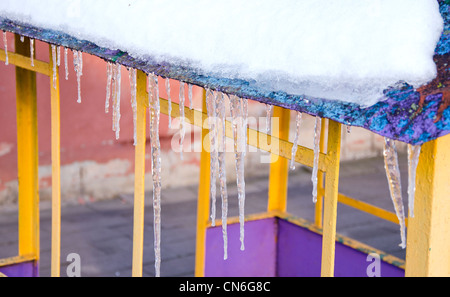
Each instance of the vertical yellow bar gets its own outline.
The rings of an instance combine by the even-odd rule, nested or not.
[[[195,277],[204,277],[205,259],[206,228],[209,216],[210,200],[210,156],[209,152],[205,150],[205,145],[209,144],[209,130],[204,127],[202,122],[202,146],[200,166],[200,171],[198,195],[197,216],[196,250],[195,265]],[[202,108],[203,112],[206,112],[206,91],[203,89],[203,101]]]
[[[409,277],[439,277],[450,276],[450,202],[449,198],[450,188],[449,178],[450,172],[450,134],[429,142],[422,145],[420,159],[417,169],[414,214],[416,216],[408,218],[408,230],[406,256],[406,269],[405,274]]]
[[[324,179],[324,174],[325,173],[320,170],[318,172],[318,198],[315,207],[315,225],[320,228],[322,228],[323,224],[323,220],[322,216],[323,210],[323,201],[324,183],[323,185]],[[326,119],[322,119],[321,127],[320,144],[320,151],[321,153],[325,153],[325,142],[326,124],[327,120]]]
[[[61,193],[60,170],[60,101],[59,78],[59,67],[53,63],[52,45],[49,45],[49,53],[50,61],[49,66],[52,73],[55,66],[56,71],[54,75],[56,82],[54,83],[53,77],[50,77],[51,101],[51,145],[52,167],[52,226],[51,261],[51,277],[60,277],[61,230]]]
[[[337,212],[338,194],[340,158],[341,126],[339,123],[330,120],[328,130],[327,166],[325,181],[324,211],[323,218],[323,233],[322,252],[321,275],[324,277],[330,277],[334,276],[335,248]]]
[[[272,161],[270,166],[269,181],[268,204],[268,211],[286,211],[287,201],[288,173],[288,159],[272,154],[271,159]],[[279,125],[278,129],[273,129],[273,136],[277,137],[280,139],[288,141],[289,137],[290,110],[275,106],[274,111],[273,118],[279,118]],[[271,145],[278,145],[272,142],[275,140],[271,139]]]
[[[143,256],[144,234],[144,220],[145,198],[145,157],[146,135],[146,113],[148,105],[148,96],[146,92],[146,87],[147,77],[145,73],[137,69],[137,108],[136,131],[136,139],[137,143],[135,147],[135,178],[134,201],[133,253],[132,258],[132,277],[141,277],[143,270]]]
[[[39,258],[39,200],[38,177],[38,138],[37,107],[36,84],[36,73],[17,67],[16,68],[16,86],[17,132],[18,166],[18,188],[19,196],[18,200],[19,214],[18,230],[19,236],[19,255],[33,255],[37,261]],[[17,53],[30,57],[30,42],[29,38],[25,38],[23,44],[20,40],[20,36],[15,35],[15,48]]]

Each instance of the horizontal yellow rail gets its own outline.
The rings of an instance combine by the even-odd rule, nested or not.
[[[3,267],[21,263],[28,262],[32,261],[37,260],[36,256],[29,254],[31,255],[23,255],[11,257],[0,259],[0,267]]]
[[[8,58],[9,64],[11,64],[21,68],[43,74],[49,77],[53,75],[53,70],[50,63],[45,62],[35,59],[34,60],[34,66],[31,65],[31,58],[12,52],[8,52]],[[0,49],[0,61],[6,61],[6,55],[5,51]]]

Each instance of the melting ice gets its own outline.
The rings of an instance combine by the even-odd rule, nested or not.
[[[212,91],[208,89],[206,92],[206,103],[207,107],[208,121],[210,133],[209,132],[210,144],[210,185],[211,207],[211,222],[212,226],[215,226],[216,208],[216,190],[217,168],[218,159],[217,140],[217,125],[216,102]]]
[[[408,144],[408,201],[409,217],[414,217],[414,203],[416,179],[416,171],[419,160],[420,155],[421,147],[420,145],[412,145]]]
[[[301,125],[302,119],[302,113],[297,111],[296,114],[296,127],[291,154],[290,167],[291,171],[295,169],[295,158],[299,143],[299,138]]]
[[[312,174],[313,192],[312,190],[313,202],[316,203],[317,201],[317,196],[318,186],[317,188],[318,179],[317,175],[318,175],[319,158],[320,150],[321,127],[322,120],[321,122],[321,118],[317,116],[315,120],[314,137],[314,154],[313,169]]]

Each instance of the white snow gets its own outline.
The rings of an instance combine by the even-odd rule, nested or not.
[[[63,31],[78,38],[89,40],[101,46],[121,49],[136,57],[149,55],[157,59],[197,68],[204,72],[254,81],[257,86],[265,89],[353,102],[363,105],[370,105],[381,99],[381,91],[399,80],[403,80],[417,87],[432,80],[436,74],[436,67],[432,59],[435,47],[443,28],[443,23],[436,0],[281,0],[277,1],[261,0],[217,0],[213,1],[201,0],[192,1],[180,0],[163,1],[153,0],[70,0],[1,0],[0,5],[0,15],[41,27]]]

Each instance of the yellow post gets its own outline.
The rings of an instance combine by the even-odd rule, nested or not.
[[[278,155],[272,154],[271,156],[271,160],[269,180],[268,205],[268,211],[286,211],[287,201],[288,173],[289,164],[287,158],[284,158]],[[272,136],[285,140],[289,139],[290,110],[275,106],[274,111],[273,118],[278,118],[279,122],[279,126],[278,129],[272,129],[273,133]],[[277,141],[276,139],[272,139],[271,145],[281,145],[278,143],[273,144],[273,140]]]
[[[202,149],[201,156],[199,185],[198,194],[197,217],[196,249],[195,266],[195,277],[204,277],[205,257],[206,228],[209,217],[210,199],[210,156],[209,152],[205,150],[204,145],[208,145],[209,141],[209,130],[202,126]],[[206,93],[203,89],[203,99],[202,110],[206,112]]]
[[[143,269],[143,256],[144,234],[144,220],[145,198],[145,157],[146,135],[146,113],[148,105],[148,96],[146,92],[146,87],[147,77],[145,73],[137,69],[137,108],[136,131],[136,139],[137,143],[135,147],[135,178],[134,201],[133,253],[132,266],[132,277],[141,277]]]
[[[321,274],[324,277],[330,277],[334,276],[335,246],[337,213],[338,193],[340,158],[341,130],[341,126],[339,123],[330,120],[328,130],[327,163],[327,167],[325,179],[325,193],[323,205],[324,210],[323,219],[323,234],[322,251]]]
[[[408,229],[406,257],[406,268],[405,275],[411,277],[425,277],[450,276],[450,201],[449,197],[450,189],[449,177],[450,173],[450,134],[430,142],[423,144],[417,171],[415,199],[415,216],[408,219]]]
[[[19,214],[19,226],[18,230],[19,236],[19,256],[32,255],[37,261],[39,258],[39,200],[38,177],[38,142],[37,115],[36,74],[31,71],[16,67],[16,86],[17,132],[18,166],[18,179],[19,183],[18,188],[19,196],[18,200]],[[30,57],[30,41],[27,37],[22,44],[19,36],[15,34],[15,48],[17,53],[26,56]]]
[[[51,145],[52,167],[52,225],[51,260],[51,277],[60,277],[60,263],[61,241],[61,199],[60,148],[60,101],[59,78],[59,67],[53,64],[52,46],[49,44],[50,60],[49,67],[53,73],[53,66],[56,70],[55,76],[56,82],[53,81],[53,77],[50,77],[51,101]]]

